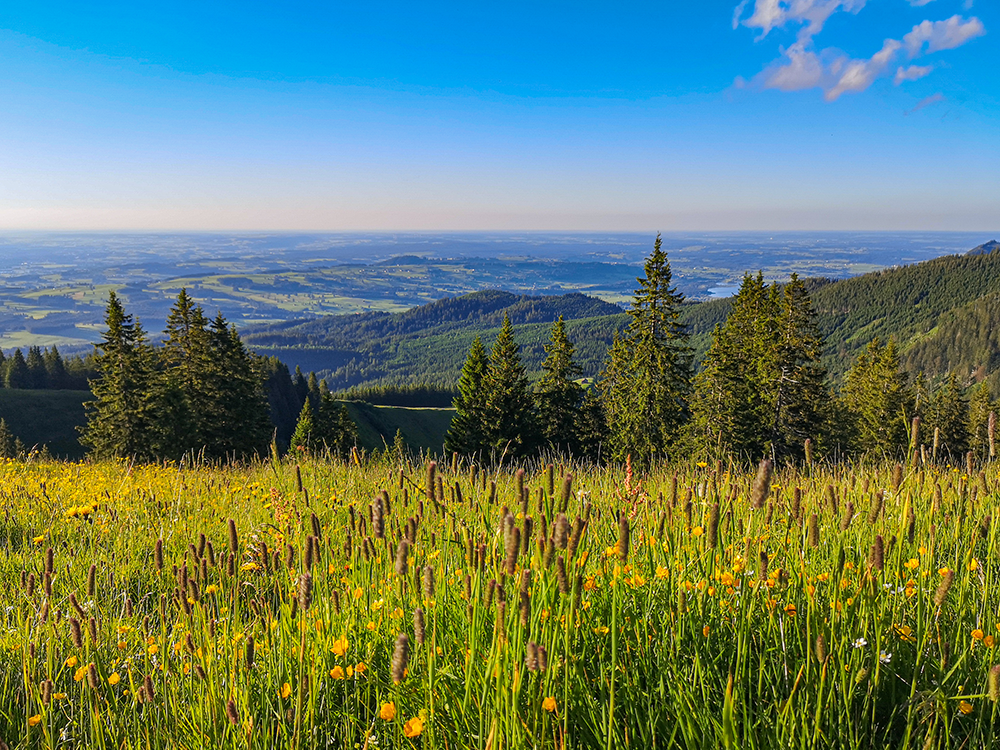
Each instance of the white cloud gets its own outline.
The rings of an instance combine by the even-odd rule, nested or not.
[[[902,38],[911,57],[917,56],[923,53],[925,43],[927,53],[956,48],[975,38],[985,34],[985,28],[981,21],[975,17],[966,20],[957,14],[946,20],[933,22],[926,20],[916,26]]]
[[[763,70],[748,83],[742,77],[738,78],[738,87],[752,87],[788,91],[821,88],[827,101],[834,101],[844,94],[866,91],[878,78],[894,75],[895,85],[925,77],[933,71],[933,66],[896,66],[897,58],[907,55],[912,58],[942,50],[953,49],[985,33],[985,28],[978,18],[965,19],[958,15],[942,21],[925,21],[915,26],[902,40],[886,39],[881,49],[869,58],[853,59],[833,48],[815,51],[812,38],[821,31],[827,19],[838,11],[858,13],[865,5],[866,0],[754,0],[753,11],[746,19],[741,18],[751,0],[741,0],[733,14],[733,26],[742,25],[760,30],[762,38],[775,28],[800,26],[797,41],[781,51],[781,57]],[[908,0],[913,7],[928,5],[932,0]]]
[[[788,24],[803,24],[799,36],[799,40],[806,40],[819,33],[828,18],[839,10],[856,13],[864,7],[867,0],[755,0],[753,13],[742,22],[746,27],[760,29],[762,38],[775,28],[781,28]],[[738,23],[748,0],[743,0],[734,12],[734,24]]]
[[[890,67],[896,54],[902,46],[900,41],[892,39],[886,39],[882,49],[870,58],[865,60],[851,60],[841,63],[840,71],[836,78],[836,82],[825,90],[825,99],[832,102],[847,92],[857,93],[865,90]]]
[[[901,66],[898,68],[894,78],[894,82],[897,86],[904,82],[917,80],[930,74],[933,70],[933,66],[923,66],[911,65],[905,68]]]

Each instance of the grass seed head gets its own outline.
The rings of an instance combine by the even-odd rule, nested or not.
[[[758,509],[762,508],[770,492],[770,488],[773,475],[773,462],[769,459],[764,459],[759,463],[757,473],[752,486],[751,495],[751,508]]]
[[[988,673],[987,686],[987,693],[990,701],[996,704],[1000,699],[1000,664],[992,666]]]
[[[415,639],[420,646],[423,646],[425,642],[425,617],[422,608],[418,607],[414,612],[413,618]]]
[[[391,675],[392,679],[395,684],[400,684],[404,679],[410,656],[409,639],[405,633],[400,633],[395,641],[391,663]]]
[[[630,527],[628,518],[624,511],[621,511],[619,515],[618,553],[619,562],[624,566],[627,562],[629,554],[630,542]]]
[[[297,597],[298,605],[304,613],[310,608],[312,601],[312,587],[313,583],[311,573],[305,572],[299,575],[297,590]]]
[[[953,582],[954,574],[949,568],[944,574],[934,594],[934,604],[938,607],[942,607],[947,598],[948,594]]]
[[[234,519],[230,518],[227,525],[228,529],[228,539],[230,552],[234,555],[239,554],[239,539],[236,524]]]

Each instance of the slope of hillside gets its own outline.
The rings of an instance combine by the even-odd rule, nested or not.
[[[561,315],[567,320],[568,331],[578,342],[579,359],[587,374],[596,374],[615,331],[623,327],[626,316],[618,306],[577,293],[535,297],[491,290],[438,301],[397,314],[371,313],[347,316],[333,316],[248,329],[243,336],[249,347],[325,377],[334,391],[358,384],[423,382],[452,386],[457,379],[465,354],[477,333],[489,344],[507,313],[515,327],[518,340],[524,347],[525,365],[532,371],[537,371],[544,356],[542,349],[551,323]]]

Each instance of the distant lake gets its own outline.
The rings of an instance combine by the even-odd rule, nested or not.
[[[707,290],[712,298],[723,298],[735,295],[739,290],[739,286],[720,286],[716,287],[712,287]]]

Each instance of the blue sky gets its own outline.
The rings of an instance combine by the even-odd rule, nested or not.
[[[1000,5],[992,0],[768,0],[637,3],[169,3],[44,3],[7,0],[0,11],[0,229],[218,229],[222,230],[477,229],[645,230],[722,229],[998,229],[1000,221]]]

